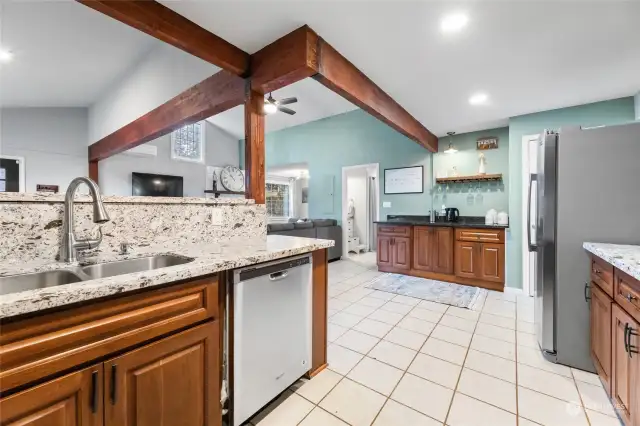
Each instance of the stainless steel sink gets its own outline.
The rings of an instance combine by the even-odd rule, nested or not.
[[[30,290],[50,287],[79,282],[83,279],[74,272],[67,270],[53,270],[36,273],[0,277],[0,294],[7,294]]]
[[[171,255],[158,255],[127,260],[110,262],[81,267],[81,271],[90,277],[87,279],[95,279],[108,277],[125,274],[145,271],[184,264],[193,261],[193,259],[180,257]]]

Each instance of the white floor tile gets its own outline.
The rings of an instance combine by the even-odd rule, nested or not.
[[[329,322],[327,328],[327,338],[328,342],[333,342],[338,338],[344,334],[348,329],[348,328]]]
[[[473,333],[475,329],[476,325],[476,320],[468,320],[460,318],[456,316],[451,315],[447,312],[441,319],[439,323],[440,324],[456,329]]]
[[[423,334],[427,336],[432,332],[436,324],[411,317],[404,317],[396,326],[402,328],[412,331]]]
[[[488,299],[502,301],[516,302],[518,296],[514,293],[491,291],[490,291],[487,297]]]
[[[576,382],[584,407],[589,410],[596,411],[609,416],[616,416],[614,409],[604,389],[601,385],[593,385],[583,382]]]
[[[598,386],[603,385],[598,375],[593,373],[588,372],[572,368],[571,370],[576,381],[579,381],[587,383]]]
[[[465,347],[468,347],[471,341],[472,335],[471,333],[441,325],[437,325],[430,336],[432,337]]]
[[[369,315],[374,312],[378,308],[376,308],[359,303],[361,302],[356,302],[343,310],[342,312],[359,316],[365,317]]]
[[[404,315],[379,309],[374,312],[368,316],[368,318],[386,323],[392,325],[396,325],[404,316]]]
[[[322,409],[316,406],[303,421],[298,426],[348,426],[348,424],[340,420]]]
[[[540,424],[521,417],[519,417],[518,420],[518,426],[541,426]]]
[[[526,333],[534,335],[536,334],[535,328],[535,324],[530,322],[522,321],[517,321],[517,330],[520,332]]]
[[[384,338],[384,340],[418,351],[427,339],[425,335],[397,327],[394,327]]]
[[[388,400],[381,411],[372,426],[441,426],[441,422],[435,420],[425,416],[416,411],[398,403],[392,400]]]
[[[359,305],[360,304],[376,308],[380,307],[386,303],[385,300],[378,298],[370,296],[367,296],[358,301]]]
[[[411,310],[407,316],[416,318],[433,323],[437,323],[441,318],[443,314],[442,313],[433,311],[419,307],[415,307],[412,311]]]
[[[427,341],[420,350],[420,352],[458,365],[463,365],[465,357],[467,352],[467,348],[431,337]]]
[[[335,343],[352,350],[360,353],[365,354],[369,352],[378,342],[379,338],[360,332],[356,331],[352,329],[348,331],[336,340]]]
[[[383,300],[388,301],[394,298],[396,294],[381,291],[375,290],[366,297],[371,297]]]
[[[586,412],[588,418],[591,426],[623,426],[622,422],[616,417],[612,417],[598,412],[587,409]]]
[[[524,364],[536,368],[558,374],[568,377],[572,377],[570,368],[562,365],[549,362],[543,356],[541,350],[530,348],[523,346],[517,346],[518,361],[517,359],[518,364]]]
[[[356,426],[369,426],[373,421],[385,402],[385,397],[378,393],[348,379],[344,379],[330,392],[320,404],[320,407],[351,425]]]
[[[328,302],[328,307],[335,310],[340,311],[351,305],[351,303],[350,302],[346,302],[335,298],[330,298]]]
[[[342,311],[334,315],[329,319],[329,322],[348,328],[352,327],[362,320],[365,317],[349,314]]]
[[[343,376],[329,369],[325,369],[314,377],[309,380],[302,386],[296,389],[296,393],[308,400],[316,404],[318,404],[341,379]]]
[[[354,292],[351,290],[349,290],[335,297],[337,299],[345,302],[352,303],[356,302],[364,297],[359,291]]]
[[[446,314],[471,321],[478,321],[481,311],[472,310],[467,308],[462,308],[454,306],[451,306],[447,309]]]
[[[380,338],[384,337],[393,327],[393,325],[378,321],[366,318],[352,328],[357,331],[358,331]]]
[[[327,308],[327,316],[328,318],[339,312],[340,311],[331,308]]]
[[[476,334],[474,336],[470,347],[475,350],[498,356],[502,358],[515,361],[516,359],[516,344],[502,341]]]
[[[519,415],[523,417],[546,426],[587,426],[588,424],[584,410],[579,405],[560,400],[519,386],[518,391],[518,405]]]
[[[382,340],[369,352],[368,356],[372,358],[393,366],[405,371],[409,366],[417,353],[417,351],[383,340]]]
[[[516,396],[516,385],[466,368],[462,372],[458,386],[457,392],[467,395],[515,414],[517,405]]]
[[[355,367],[351,371],[347,377],[367,387],[385,395],[389,396],[403,375],[403,371],[373,359],[366,357]]]
[[[483,373],[493,377],[513,383],[516,383],[516,363],[512,361],[481,352],[470,349],[467,355],[464,367]]]
[[[272,409],[268,408],[252,419],[252,423],[258,426],[295,426],[315,407],[312,403],[299,396],[288,391],[274,402],[279,405]]]
[[[421,308],[441,313],[445,313],[449,307],[449,305],[439,303],[425,300],[421,300],[417,306]]]
[[[569,378],[522,364],[518,366],[518,385],[551,396],[570,402],[579,402],[580,400],[574,379]]]
[[[537,338],[535,335],[523,332],[517,332],[517,344],[523,346],[529,347],[535,349],[540,349],[540,347],[538,343]]]
[[[334,344],[330,344],[327,349],[328,367],[332,370],[340,374],[345,375],[363,358],[362,354],[350,350],[341,346]]]
[[[505,328],[481,322],[478,325],[475,331],[475,335],[476,334],[511,343],[516,343],[516,335],[515,331]]]
[[[454,364],[420,353],[416,357],[407,371],[415,375],[451,389],[455,389],[462,366]]]
[[[452,390],[410,374],[405,374],[391,396],[392,399],[439,421],[444,422],[453,394]]]
[[[403,316],[407,314],[412,308],[412,306],[395,302],[393,301],[389,301],[379,309],[382,309],[391,312],[397,313],[403,315]]]
[[[513,414],[474,399],[460,393],[456,393],[446,424],[452,426],[516,426],[516,416]]]
[[[415,306],[422,300],[420,299],[403,295],[398,295],[391,300],[392,301],[398,303],[405,304],[411,306]]]
[[[516,329],[516,320],[512,319],[501,316],[494,315],[486,312],[482,312],[480,316],[479,322],[493,325],[514,330]]]

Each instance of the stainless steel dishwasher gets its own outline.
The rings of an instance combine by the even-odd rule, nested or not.
[[[266,404],[309,371],[311,360],[312,298],[312,262],[310,254],[235,270],[232,283],[234,322],[234,367],[233,426],[239,426],[257,412]]]

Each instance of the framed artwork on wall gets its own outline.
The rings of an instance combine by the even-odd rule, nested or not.
[[[384,169],[384,194],[409,194],[424,193],[424,166],[411,166],[413,167],[408,167]]]

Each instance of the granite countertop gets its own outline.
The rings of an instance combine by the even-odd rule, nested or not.
[[[583,245],[584,249],[599,257],[635,278],[640,281],[640,246],[634,245],[624,245],[600,243],[586,242]]]
[[[162,245],[139,248],[134,247],[132,254],[121,256],[107,256],[88,259],[82,265],[162,254],[170,254],[195,259],[190,263],[148,271],[121,275],[46,288],[7,294],[0,296],[0,319],[94,299],[139,289],[207,275],[217,272],[306,253],[317,250],[334,246],[334,241],[328,240],[273,235],[269,235],[265,240],[251,244],[239,242],[214,243],[185,245],[180,247],[173,245]],[[58,262],[54,263],[27,264],[18,266],[0,264],[0,276],[37,272],[48,270],[71,268],[79,265]]]
[[[159,197],[137,196],[108,196],[102,195],[102,199],[104,203],[115,204],[190,204],[213,205],[252,205],[256,202],[252,199],[238,198],[214,198],[192,197]],[[0,192],[0,202],[5,203],[63,203],[65,198],[65,193],[26,193]],[[74,203],[92,203],[93,201],[90,195],[77,194],[74,198]]]
[[[462,218],[457,222],[447,222],[441,221],[431,222],[427,219],[417,218],[400,218],[398,219],[375,221],[373,222],[379,224],[386,225],[425,226],[438,226],[442,227],[465,228],[497,229],[504,229],[509,228],[509,225],[488,225],[484,223],[484,217],[482,221],[474,220],[466,220]]]

